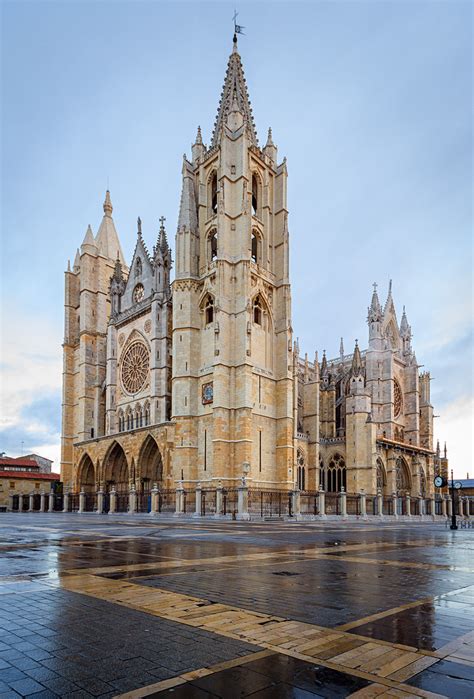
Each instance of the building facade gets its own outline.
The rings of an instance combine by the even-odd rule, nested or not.
[[[433,474],[447,469],[447,458],[433,449],[433,417],[429,372],[419,372],[405,310],[398,324],[391,287],[382,309],[375,286],[368,313],[368,346],[334,358],[301,358],[292,337],[286,159],[280,162],[270,129],[264,148],[259,146],[241,60],[235,36],[210,146],[205,145],[199,128],[190,159],[183,157],[182,190],[175,244],[174,278],[171,282],[172,255],[162,217],[152,252],[146,246],[139,218],[134,256],[127,267],[113,219],[110,193],[106,193],[103,219],[95,237],[90,226],[65,280],[65,318],[61,473],[63,482],[75,492],[148,492],[155,483],[163,492],[182,484],[188,489],[205,484],[237,484],[244,476],[253,487],[337,491],[433,496]]]

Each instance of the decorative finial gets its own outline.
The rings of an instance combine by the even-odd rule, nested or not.
[[[201,127],[199,126],[197,127],[196,144],[202,145],[202,138]]]
[[[137,233],[140,237],[142,234],[142,222],[140,217],[138,217],[137,220]]]
[[[160,222],[160,229],[163,230],[164,230],[164,223],[166,220],[167,219],[163,216],[161,216],[159,220]]]
[[[243,30],[245,27],[237,24],[236,19],[237,21],[238,14],[234,8],[233,22],[234,24],[234,35],[233,37],[234,51],[237,51],[237,34],[244,34]]]
[[[372,286],[373,286],[374,292],[375,294],[377,291],[377,287],[378,285],[375,281]]]
[[[110,191],[107,189],[103,206],[104,214],[109,216],[113,215],[112,214],[113,209],[110,196]]]
[[[275,144],[273,144],[272,135],[272,128],[270,127],[269,126],[267,140],[266,146],[271,146]]]
[[[343,358],[344,354],[344,348],[343,337],[341,337],[340,342],[340,355],[341,359]]]

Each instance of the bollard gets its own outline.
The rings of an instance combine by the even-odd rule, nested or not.
[[[159,496],[159,491],[157,485],[157,483],[154,483],[151,492],[151,508],[150,515],[154,515],[158,514]]]
[[[222,486],[218,486],[216,490],[216,511],[214,517],[216,518],[220,518],[223,513],[223,490]]]
[[[447,515],[447,501],[445,496],[442,496],[442,516],[446,517]]]
[[[411,496],[408,494],[406,494],[406,515],[409,517],[411,517]]]
[[[21,512],[23,511],[23,494],[20,493],[19,495],[18,506],[18,511]]]
[[[104,513],[104,492],[100,489],[97,493],[97,513],[102,514]]]
[[[54,495],[53,491],[50,491],[49,496],[49,501],[48,512],[52,513],[54,510]]]
[[[202,513],[202,491],[201,486],[199,483],[196,488],[195,495],[195,512],[193,516],[196,517],[200,517]]]
[[[295,490],[291,492],[292,513],[293,517],[298,520],[301,514],[301,505],[300,490]]]
[[[452,499],[448,497],[447,504],[448,516],[451,517],[452,517],[453,511],[453,504]]]
[[[347,496],[345,491],[343,487],[339,495],[340,501],[340,512],[342,517],[345,518],[347,517]]]
[[[392,500],[393,516],[396,518],[398,518],[398,498],[395,492],[392,495]]]
[[[79,495],[79,506],[78,513],[81,514],[85,512],[86,499],[86,495],[84,491],[82,489]]]
[[[176,496],[175,511],[174,516],[181,516],[183,513],[184,494],[184,490],[181,483],[181,485],[176,490]]]
[[[29,512],[32,512],[34,508],[33,506],[34,500],[34,495],[35,494],[31,493],[29,495]]]
[[[137,512],[137,495],[136,491],[135,486],[136,485],[132,484],[129,494],[129,504],[128,513],[133,514]]]
[[[383,517],[383,495],[381,491],[382,490],[378,490],[377,495],[377,508],[378,514],[382,519]]]
[[[63,513],[67,513],[69,510],[69,492],[67,488],[66,488],[64,492],[63,499]]]
[[[45,512],[45,502],[46,496],[44,491],[41,491],[40,498],[40,512]]]

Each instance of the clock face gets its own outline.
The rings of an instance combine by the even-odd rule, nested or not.
[[[144,299],[144,288],[142,284],[137,284],[134,289],[133,294],[133,299],[136,304],[138,302]]]
[[[203,384],[202,389],[202,403],[204,404],[208,404],[213,402],[213,383],[211,382],[209,383]]]
[[[462,483],[458,481],[454,482],[454,488],[457,489],[461,489],[462,487]]]
[[[443,486],[443,478],[440,476],[436,476],[434,480],[434,483],[435,487],[439,488]]]

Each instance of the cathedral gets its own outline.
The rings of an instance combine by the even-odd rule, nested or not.
[[[199,127],[190,159],[183,159],[181,199],[173,256],[162,216],[153,247],[147,247],[141,221],[137,219],[136,246],[130,264],[125,260],[114,221],[110,192],[106,192],[103,217],[96,235],[89,225],[73,264],[65,273],[65,312],[61,472],[63,484],[74,493],[148,493],[154,488],[164,492],[249,483],[250,488],[286,491],[318,491],[434,497],[433,474],[447,472],[447,456],[434,447],[429,371],[420,373],[405,309],[398,322],[391,286],[382,306],[375,283],[367,313],[368,345],[364,351],[356,342],[352,354],[344,354],[342,343],[339,357],[301,357],[292,333],[286,158],[280,162],[270,129],[263,148],[259,143],[235,35],[210,145],[205,145]]]

